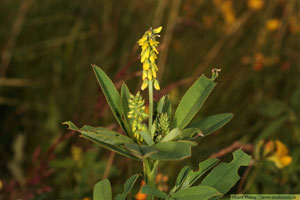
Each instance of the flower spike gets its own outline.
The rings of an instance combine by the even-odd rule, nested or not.
[[[132,126],[132,130],[134,138],[139,142],[137,143],[142,143],[143,141],[143,139],[140,134],[141,131],[146,131],[146,126],[142,123],[148,116],[145,112],[144,100],[143,99],[139,92],[135,95],[137,96],[131,95],[130,96],[129,103],[129,107],[130,111],[128,113],[128,118],[133,119]]]
[[[141,87],[142,91],[148,87],[148,80],[150,81],[154,81],[154,87],[156,90],[160,90],[159,81],[158,83],[157,77],[157,73],[158,69],[156,64],[155,62],[159,53],[156,48],[160,42],[156,41],[156,37],[158,37],[161,35],[157,35],[161,32],[162,28],[161,26],[153,30],[152,28],[151,28],[145,32],[143,36],[138,42],[142,49],[141,56],[141,62],[143,65],[143,74],[142,79],[143,77],[143,83]]]

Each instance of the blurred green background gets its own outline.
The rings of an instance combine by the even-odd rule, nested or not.
[[[196,118],[226,112],[235,113],[231,122],[219,131],[200,141],[199,145],[193,149],[192,159],[162,165],[159,171],[169,178],[163,183],[172,186],[179,169],[186,164],[192,165],[195,170],[199,162],[211,156],[220,157],[227,162],[231,159],[230,152],[242,146],[247,153],[252,154],[257,147],[257,142],[263,140],[280,140],[288,149],[293,161],[285,167],[279,169],[271,162],[255,162],[251,167],[242,169],[240,173],[246,175],[230,193],[300,193],[300,10],[300,0],[215,0],[211,1],[199,0],[87,0],[83,1],[53,0],[0,0],[0,7],[0,157],[0,199],[91,199],[93,185],[104,177],[111,179],[114,194],[122,190],[124,182],[131,174],[141,172],[141,164],[112,153],[80,138],[60,123],[71,120],[80,126],[85,124],[109,127],[117,130],[117,125],[110,112],[92,71],[91,64],[97,64],[106,71],[118,87],[125,81],[129,86],[132,93],[136,92],[141,86],[139,54],[140,50],[136,42],[150,26],[154,27],[163,26],[160,39],[158,64],[160,83],[162,90],[156,93],[156,98],[168,92],[175,107],[180,98],[195,79],[203,73],[210,77],[212,68],[222,69],[217,81],[217,86]],[[137,184],[135,192],[140,190]]]

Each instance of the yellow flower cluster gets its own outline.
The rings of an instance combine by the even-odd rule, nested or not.
[[[143,140],[144,139],[140,136],[140,132],[142,131],[146,132],[147,130],[146,126],[142,123],[148,116],[145,112],[144,100],[143,99],[139,92],[135,95],[137,96],[134,96],[130,94],[129,104],[129,108],[130,110],[128,113],[128,118],[133,119],[132,124],[132,129],[133,135],[136,140],[141,143]]]
[[[71,155],[73,160],[77,163],[79,167],[82,167],[82,148],[81,148],[77,146],[72,146],[71,149]]]
[[[142,49],[141,56],[141,62],[143,65],[143,74],[142,79],[143,77],[143,83],[141,89],[143,90],[148,87],[149,81],[154,81],[154,86],[156,90],[160,90],[160,87],[158,82],[157,79],[156,80],[158,68],[155,62],[157,58],[158,52],[156,48],[160,42],[156,41],[156,37],[159,37],[158,33],[159,34],[162,28],[163,27],[159,27],[155,29],[151,28],[145,32],[143,36],[138,42]]]
[[[278,19],[270,19],[272,20],[268,20],[266,23],[266,29],[269,31],[274,31],[276,30],[280,27],[281,23]]]
[[[264,155],[267,155],[267,160],[271,161],[275,164],[277,168],[283,168],[289,165],[292,161],[292,157],[290,155],[289,157],[289,152],[287,148],[281,141],[277,140],[274,141],[276,142],[272,141],[267,142],[264,148]]]
[[[236,18],[234,10],[232,4],[232,0],[215,0],[213,1],[215,5],[219,8],[224,18],[224,19],[227,24],[232,24],[235,20]]]
[[[248,7],[253,10],[260,10],[262,8],[264,3],[263,0],[248,0]]]

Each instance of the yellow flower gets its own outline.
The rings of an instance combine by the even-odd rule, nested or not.
[[[148,81],[146,80],[144,80],[142,85],[141,88],[143,90],[148,87]]]
[[[228,24],[232,24],[234,22],[236,18],[235,19],[235,14],[231,11],[227,11],[229,12],[225,12],[224,15],[225,20]]]
[[[159,82],[155,79],[154,82],[154,87],[156,90],[160,90]]]
[[[268,20],[266,24],[266,29],[270,31],[274,31],[278,29],[280,25],[281,24],[279,20],[275,19],[270,19],[272,20]]]
[[[140,134],[141,131],[146,131],[146,127],[143,123],[143,122],[148,116],[145,112],[144,100],[143,99],[139,91],[135,96],[131,94],[130,97],[129,102],[129,106],[130,110],[128,113],[128,118],[133,119],[132,123],[132,127],[133,136],[139,144],[143,142],[143,139]],[[148,84],[147,80],[146,82],[145,80],[142,87],[147,87],[143,85],[145,84],[144,83]]]
[[[235,20],[236,19],[234,10],[232,6],[232,0],[214,0],[214,3],[218,8],[221,12],[227,24],[232,24]]]
[[[281,141],[277,140],[275,140],[275,144],[273,141],[268,142],[265,146],[265,150],[264,154],[268,153],[274,150],[274,146],[276,147],[276,151],[274,153],[267,157],[267,160],[274,162],[277,168],[283,168],[289,165],[292,161],[292,157],[290,155],[289,157],[289,152],[287,148]]]
[[[235,14],[232,7],[232,1],[228,0],[227,1],[223,1],[222,6],[221,4],[221,8],[225,21],[229,24],[233,23],[235,20]]]
[[[87,197],[85,197],[81,200],[91,200],[91,198]]]
[[[262,153],[266,156],[269,156],[267,155],[275,151],[275,143],[274,142],[270,140],[270,141],[267,142],[264,147],[264,152]]]
[[[72,146],[71,149],[71,155],[73,160],[77,163],[79,167],[82,167],[83,163],[82,158],[82,148],[77,146]]]
[[[82,149],[80,147],[76,146],[72,146],[71,149],[72,156],[73,160],[78,161],[81,159],[82,155]]]
[[[150,29],[146,31],[140,40],[138,40],[138,44],[142,47],[141,58],[141,62],[143,65],[143,76],[142,74],[143,83],[141,87],[142,91],[148,87],[148,81],[154,81],[154,88],[157,90],[161,89],[160,88],[158,82],[156,78],[158,69],[155,63],[158,53],[159,53],[156,48],[160,42],[156,41],[156,37],[160,37],[158,35],[162,29],[161,25],[160,27],[159,27],[155,29],[150,28]]]
[[[253,10],[257,10],[261,9],[264,3],[263,0],[248,0],[248,7]]]
[[[140,46],[146,45],[148,44],[144,42],[147,40],[147,36],[145,35],[143,35],[143,36],[138,42]]]
[[[149,70],[150,66],[149,62],[147,61],[143,63],[143,70],[145,71]]]
[[[0,180],[0,191],[3,187],[3,183],[1,179]]]
[[[153,32],[157,34],[161,32],[162,28],[162,26],[159,27],[153,30]]]

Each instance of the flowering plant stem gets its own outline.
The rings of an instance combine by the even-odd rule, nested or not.
[[[147,185],[155,187],[155,179],[157,174],[157,170],[159,162],[158,160],[154,160],[146,158],[143,161],[144,179]],[[154,200],[154,197],[152,196],[148,196],[148,200]]]
[[[158,52],[156,48],[159,43],[156,39],[162,28],[160,27],[155,29],[149,28],[138,42],[142,48],[141,59],[143,66],[142,78],[143,82],[141,88],[143,90],[149,87],[149,115],[145,111],[144,100],[139,90],[136,95],[132,95],[125,84],[122,85],[121,95],[113,83],[103,70],[93,64],[93,69],[104,94],[113,113],[120,126],[126,134],[121,133],[101,127],[85,126],[79,129],[73,122],[69,121],[63,123],[68,125],[70,130],[80,132],[83,137],[94,142],[103,147],[116,152],[129,158],[142,161],[143,165],[143,176],[145,183],[138,194],[142,194],[143,200],[147,194],[147,200],[154,200],[156,197],[160,199],[199,199],[204,200],[215,199],[219,199],[231,189],[235,185],[239,178],[237,172],[240,166],[247,166],[252,158],[240,149],[233,153],[233,160],[229,163],[219,165],[215,167],[219,161],[218,159],[208,159],[199,163],[199,171],[192,171],[191,167],[187,166],[180,171],[173,188],[167,195],[166,189],[155,186],[161,182],[157,175],[159,161],[181,160],[191,156],[191,147],[197,145],[196,140],[208,135],[225,125],[232,117],[232,113],[217,114],[194,123],[190,123],[205,101],[216,84],[214,81],[218,75],[219,69],[213,69],[211,79],[203,75],[197,79],[184,95],[172,116],[171,109],[172,105],[167,95],[162,97],[154,107],[153,93],[153,89],[160,90],[159,83],[157,77],[158,68],[155,62],[157,58]],[[110,182],[106,179],[97,183],[94,188],[94,200],[112,200],[112,195]],[[126,181],[124,185],[124,193],[116,195],[116,200],[125,200],[127,195],[133,188],[140,174],[135,174]],[[201,184],[192,186],[203,174],[212,169],[209,175],[202,179]],[[147,128],[145,122],[149,116],[149,123]]]
[[[155,179],[157,172],[157,168],[159,161],[154,161],[149,159],[145,159],[143,162],[144,168],[144,175],[146,184],[151,186],[155,186]],[[149,132],[153,140],[154,135],[151,134],[153,113],[153,85],[152,80],[148,80],[149,96],[149,122],[148,126]],[[152,196],[148,196],[148,200],[154,200],[154,197]]]
[[[148,84],[149,86],[149,122],[148,129],[149,127],[149,132],[153,140],[154,135],[151,134],[152,130],[151,132],[152,126],[153,110],[153,85],[152,80],[149,80]]]

